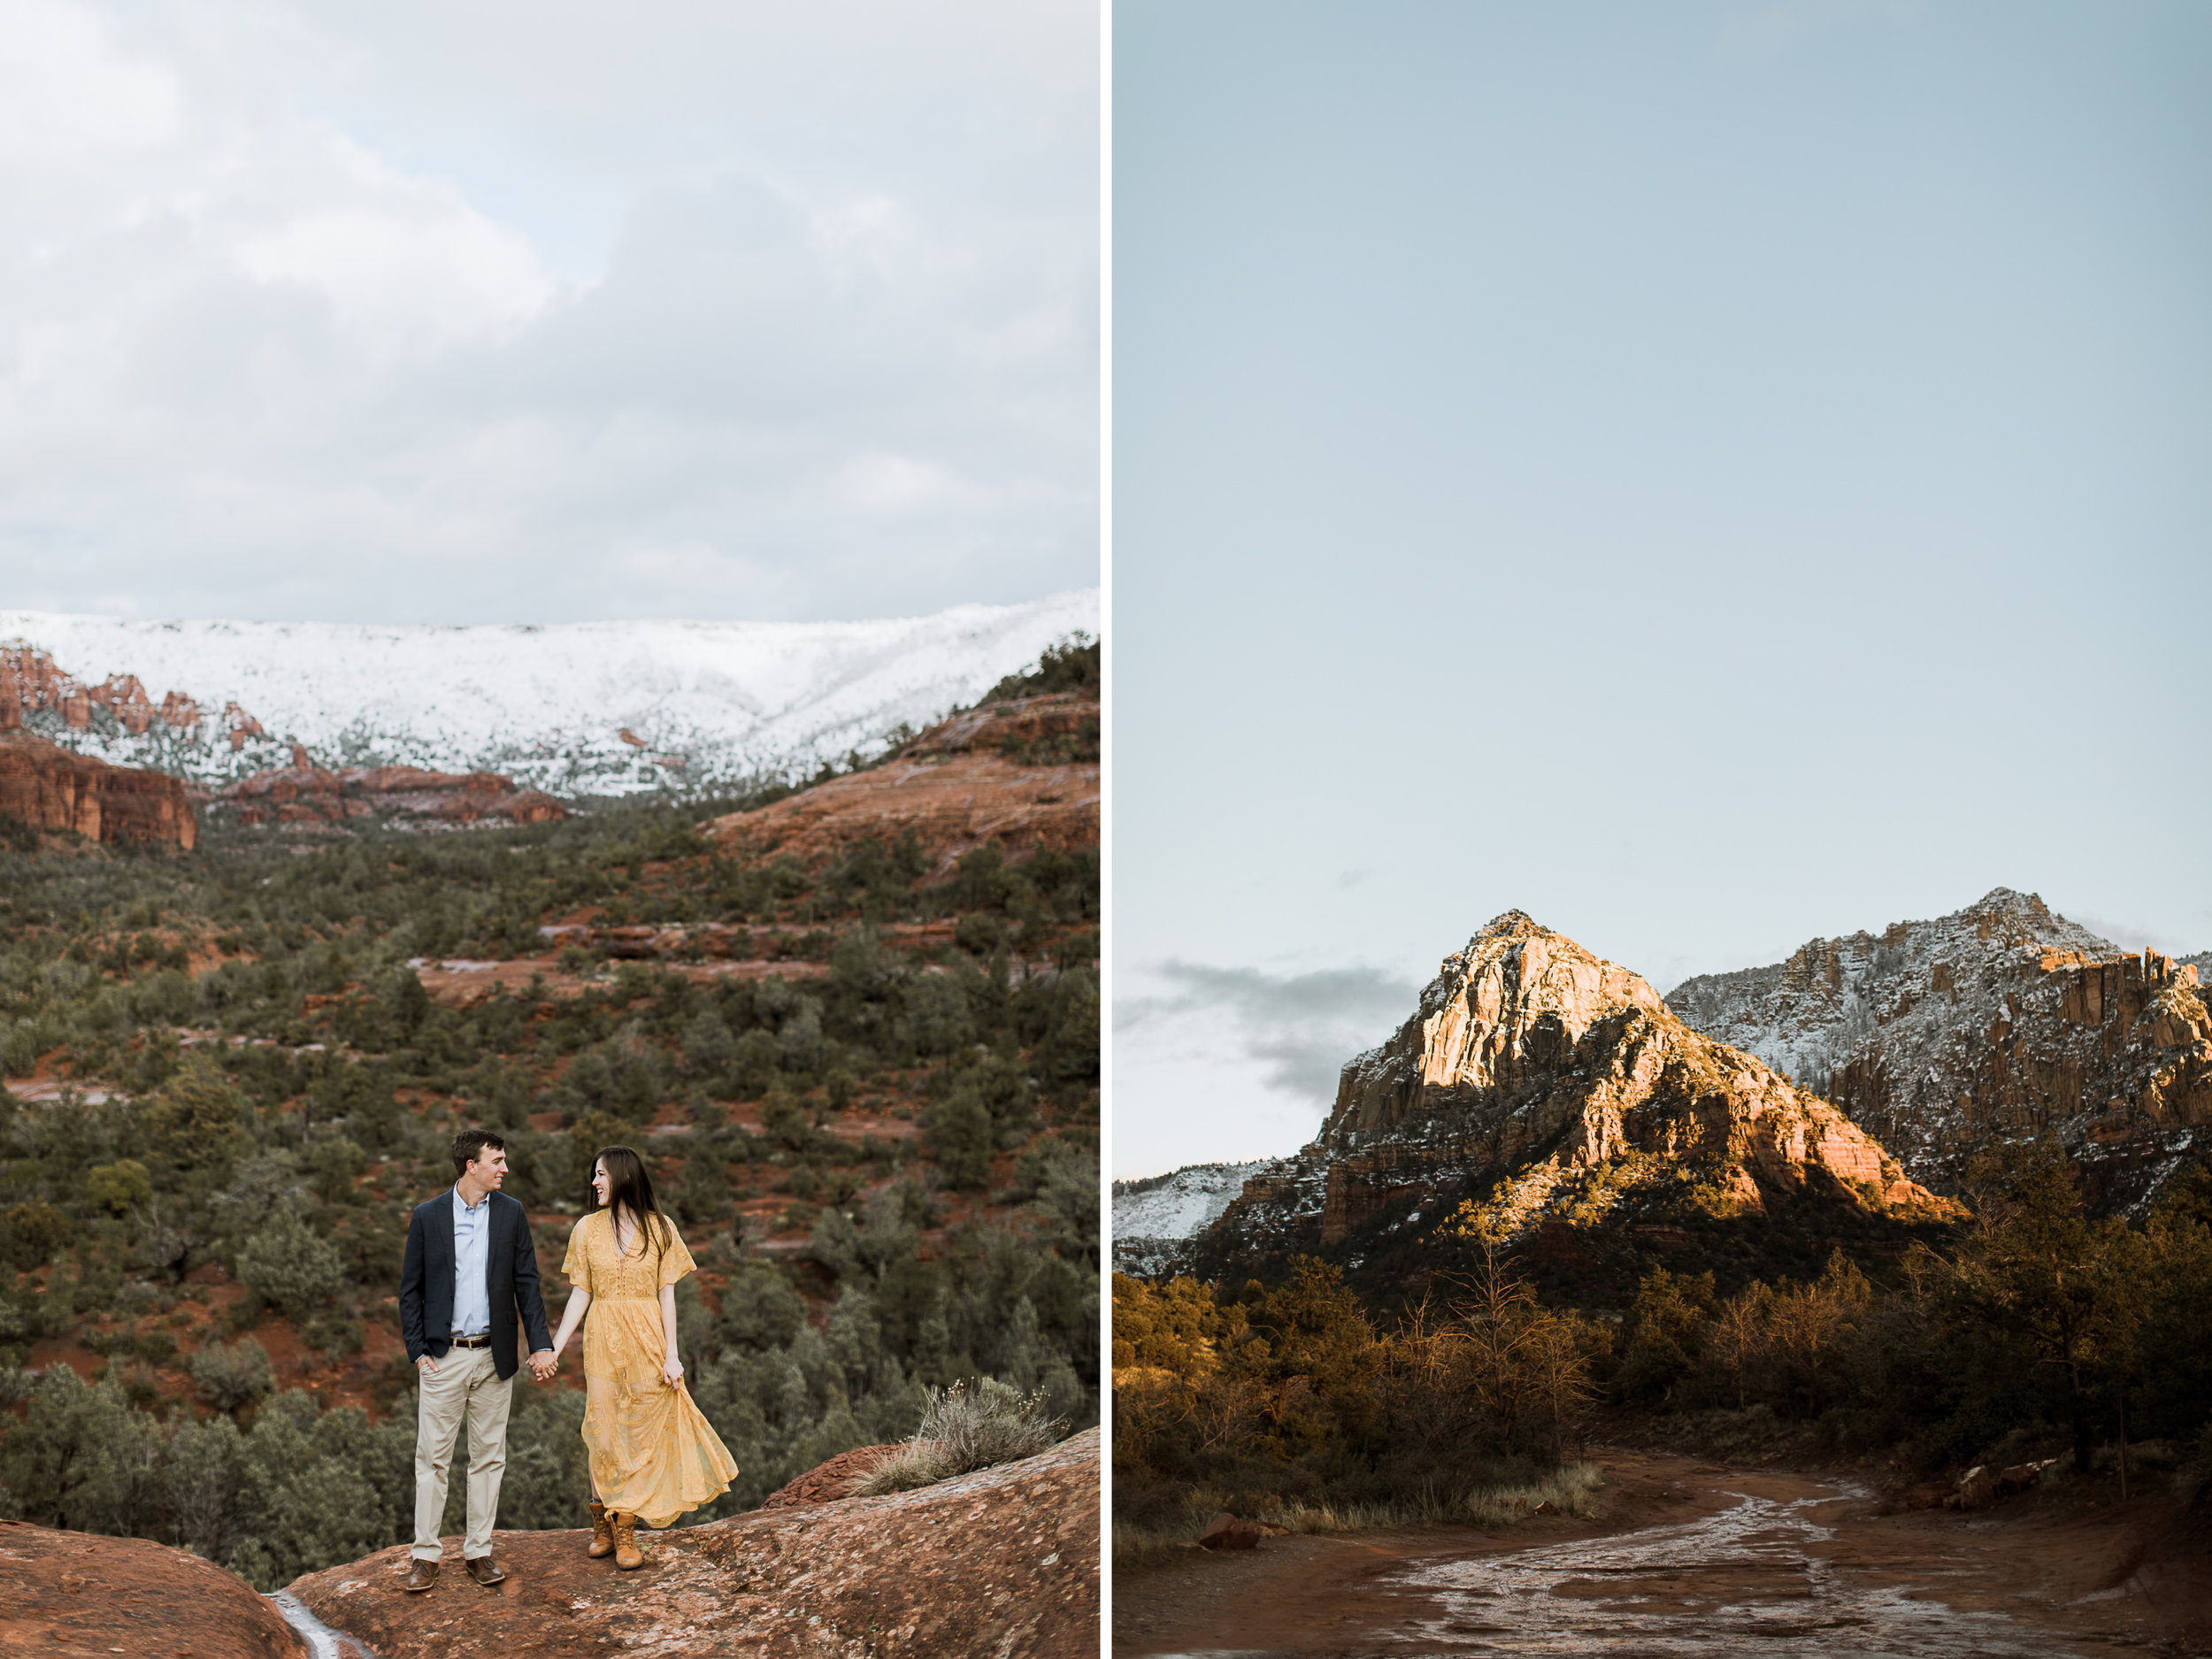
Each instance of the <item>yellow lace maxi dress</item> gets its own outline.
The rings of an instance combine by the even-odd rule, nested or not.
[[[572,1286],[592,1295],[582,1328],[582,1360],[588,1389],[582,1434],[599,1499],[611,1511],[633,1515],[650,1527],[664,1527],[726,1490],[738,1467],[685,1386],[671,1388],[661,1376],[665,1348],[658,1292],[694,1271],[695,1263],[671,1226],[665,1249],[656,1248],[648,1228],[641,1229],[626,1256],[619,1250],[610,1210],[585,1216],[573,1228],[562,1271]]]

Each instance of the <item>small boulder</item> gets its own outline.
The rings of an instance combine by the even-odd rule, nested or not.
[[[2058,1460],[2054,1458],[2028,1462],[2006,1467],[1998,1476],[1998,1495],[2008,1495],[2028,1490],[2039,1483],[2045,1472],[2055,1465]]]
[[[1539,1516],[1555,1516],[1560,1512],[1553,1503],[1547,1500],[1538,1504],[1532,1513]]]
[[[1227,1511],[1217,1512],[1201,1534],[1197,1541],[1201,1548],[1216,1551],[1228,1549],[1248,1550],[1254,1548],[1264,1534],[1259,1525],[1240,1520]]]
[[[1961,1478],[1957,1490],[1958,1508],[1966,1510],[1976,1510],[1986,1508],[1993,1502],[1998,1491],[1998,1477],[1996,1471],[1986,1466],[1976,1466]]]
[[[0,1518],[0,1653],[68,1655],[196,1655],[201,1659],[308,1659],[309,1648],[272,1602],[221,1567],[184,1551],[142,1540],[86,1534]]]

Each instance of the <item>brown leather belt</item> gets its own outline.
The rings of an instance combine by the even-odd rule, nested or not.
[[[450,1346],[454,1348],[485,1348],[490,1346],[492,1338],[488,1334],[474,1336],[457,1336],[450,1338]]]

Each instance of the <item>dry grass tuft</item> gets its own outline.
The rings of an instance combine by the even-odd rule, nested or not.
[[[1532,1480],[1481,1486],[1453,1495],[1430,1491],[1409,1497],[1373,1502],[1270,1506],[1248,1517],[1270,1521],[1297,1533],[1338,1533],[1445,1525],[1506,1527],[1536,1519],[1539,1505],[1548,1502],[1562,1517],[1586,1517],[1597,1513],[1596,1497],[1605,1483],[1601,1470],[1593,1463],[1568,1464]],[[1222,1494],[1201,1489],[1191,1494],[1182,1509],[1182,1524],[1160,1527],[1117,1522],[1113,1529],[1113,1563],[1118,1571],[1156,1565],[1194,1540],[1214,1514],[1225,1509],[1242,1513],[1233,1500]]]
[[[918,1488],[963,1474],[1031,1456],[1049,1448],[1065,1435],[1066,1421],[1049,1415],[1042,1389],[1026,1396],[993,1379],[982,1379],[972,1386],[957,1382],[945,1391],[929,1390],[929,1404],[915,1433],[897,1454],[873,1468],[856,1487],[856,1495],[875,1495]]]
[[[1434,1525],[1471,1525],[1492,1527],[1512,1525],[1534,1517],[1540,1505],[1548,1502],[1562,1516],[1586,1517],[1595,1512],[1595,1496],[1604,1483],[1601,1470],[1590,1463],[1569,1464],[1529,1482],[1478,1487],[1455,1495],[1429,1491],[1410,1497],[1366,1503],[1292,1505],[1264,1517],[1297,1532],[1333,1532]]]

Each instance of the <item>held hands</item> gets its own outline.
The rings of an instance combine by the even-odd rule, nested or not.
[[[558,1371],[558,1356],[555,1350],[548,1348],[536,1351],[529,1356],[528,1363],[534,1379],[540,1382],[550,1381]]]

